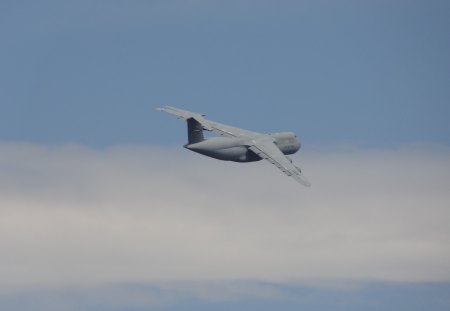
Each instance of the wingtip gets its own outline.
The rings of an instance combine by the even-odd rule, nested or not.
[[[301,174],[296,177],[298,178],[295,178],[299,183],[306,187],[311,187],[311,184],[309,180],[302,174]]]

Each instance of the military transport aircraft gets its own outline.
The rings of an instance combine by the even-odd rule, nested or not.
[[[240,162],[249,162],[258,161],[264,159],[277,167],[288,176],[290,176],[303,185],[309,187],[311,184],[303,175],[300,168],[294,165],[291,159],[285,155],[296,153],[300,148],[301,144],[295,133],[289,132],[284,132],[268,134],[264,134],[250,131],[222,124],[205,119],[203,114],[188,111],[168,106],[157,109],[174,115],[187,121],[188,135],[188,143],[184,147],[197,153],[221,160]],[[203,130],[214,131],[222,136],[204,139]]]

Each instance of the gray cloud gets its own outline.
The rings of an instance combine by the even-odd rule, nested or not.
[[[304,152],[298,160],[313,183],[312,189],[303,188],[265,163],[241,164],[214,161],[176,148],[159,148],[148,146],[120,146],[103,150],[74,145],[48,146],[4,142],[0,146],[0,276],[0,290],[6,292],[44,286],[92,286],[96,284],[143,283],[163,284],[170,283],[246,280],[277,282],[329,283],[341,279],[360,281],[369,280],[392,281],[450,281],[450,149],[442,146],[411,146],[393,150],[336,150]]]

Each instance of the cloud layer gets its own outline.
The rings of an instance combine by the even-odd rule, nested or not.
[[[450,281],[450,149],[443,146],[413,146],[389,150],[356,150],[348,149],[301,152],[301,158],[295,158],[314,185],[310,188],[303,188],[264,162],[245,164],[222,162],[196,155],[178,148],[160,148],[149,146],[120,146],[103,150],[74,145],[49,146],[15,143],[0,143],[0,152],[0,288],[4,291],[40,286],[60,286],[142,282],[151,283],[247,280],[274,282],[330,282],[334,280],[427,281]]]

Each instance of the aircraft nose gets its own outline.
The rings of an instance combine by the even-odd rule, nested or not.
[[[301,143],[299,139],[297,139],[296,146],[296,151],[298,151],[301,147]]]

